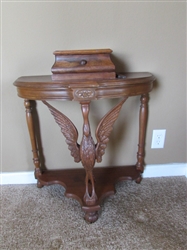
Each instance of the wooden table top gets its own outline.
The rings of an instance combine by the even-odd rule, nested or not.
[[[92,100],[104,98],[118,98],[123,96],[127,96],[139,95],[147,93],[151,91],[153,87],[153,82],[155,78],[151,73],[145,72],[138,73],[120,73],[115,79],[99,80],[52,80],[51,75],[37,76],[23,76],[17,79],[13,84],[17,87],[18,95],[19,97],[32,100],[45,100],[50,99],[73,100],[77,101],[86,100]]]

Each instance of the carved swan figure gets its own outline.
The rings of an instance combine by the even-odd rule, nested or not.
[[[85,168],[86,174],[85,182],[86,184],[86,191],[84,196],[84,200],[87,205],[94,205],[97,199],[97,196],[95,192],[94,181],[93,175],[92,171],[95,164],[95,159],[97,162],[101,162],[107,146],[109,139],[110,134],[113,128],[113,126],[118,116],[122,106],[128,97],[125,96],[122,101],[118,104],[103,117],[99,123],[96,130],[96,134],[97,144],[95,144],[92,138],[90,129],[89,120],[89,102],[82,102],[81,104],[82,112],[84,120],[83,129],[83,135],[82,140],[80,144],[77,143],[78,137],[78,132],[75,126],[68,117],[63,114],[44,100],[43,103],[47,105],[56,122],[60,127],[62,132],[66,139],[66,142],[75,162],[82,162],[83,167]],[[89,182],[91,185],[91,192],[89,192]]]

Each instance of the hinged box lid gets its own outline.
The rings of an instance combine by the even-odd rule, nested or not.
[[[54,52],[55,58],[55,62],[51,69],[52,73],[53,73],[52,78],[54,80],[67,80],[86,79],[84,80],[91,79],[115,79],[116,75],[115,70],[115,66],[111,60],[110,56],[113,50],[107,49],[96,49],[94,50],[74,50],[56,51]]]

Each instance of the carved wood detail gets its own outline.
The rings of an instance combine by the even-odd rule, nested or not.
[[[69,118],[56,109],[47,102],[43,101],[44,104],[48,107],[56,122],[60,127],[62,132],[66,139],[66,142],[71,153],[74,158],[75,162],[81,161],[86,173],[85,181],[86,189],[83,199],[86,205],[94,205],[98,199],[95,191],[95,187],[93,174],[93,170],[95,163],[96,159],[98,163],[102,161],[102,156],[104,155],[107,144],[108,143],[110,134],[113,128],[113,126],[119,115],[122,106],[128,97],[127,96],[122,99],[122,101],[113,108],[102,118],[97,127],[96,132],[97,144],[95,144],[91,134],[89,120],[89,115],[90,103],[89,101],[85,102],[80,102],[83,118],[83,133],[82,140],[79,146],[77,142],[78,137],[78,133],[75,125],[71,122]]]
[[[83,103],[81,103],[81,107],[83,118],[83,135],[82,140],[80,146],[80,150],[81,160],[82,164],[85,169],[86,173],[85,183],[86,187],[86,191],[83,199],[87,205],[94,205],[97,199],[97,196],[95,192],[95,187],[94,183],[93,172],[92,171],[95,164],[95,144],[91,135],[89,120],[89,107],[90,103],[89,102]],[[90,184],[90,189],[89,187]]]
[[[80,162],[81,158],[80,160],[79,146],[80,146],[77,142],[78,136],[78,132],[76,128],[69,118],[56,109],[48,103],[45,101],[42,102],[48,107],[56,122],[60,127],[62,132],[66,139],[66,143],[68,144],[68,148],[71,152],[71,154],[74,158],[75,163],[76,162]]]
[[[82,98],[82,100],[86,99],[89,100],[94,99],[95,95],[95,91],[91,89],[79,89],[75,91],[74,94],[74,98],[77,99],[81,100]]]
[[[122,106],[127,99],[129,97],[127,96],[125,97],[124,97],[122,101],[106,114],[101,120],[96,130],[97,145],[96,146],[96,156],[97,162],[101,162],[102,160],[102,156],[103,156],[105,152],[105,148],[107,147],[107,142],[108,144],[110,134],[113,128],[113,126],[118,117]]]

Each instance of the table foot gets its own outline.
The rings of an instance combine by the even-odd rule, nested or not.
[[[85,218],[86,222],[91,223],[93,223],[98,220],[98,211],[94,211],[96,212],[86,212],[85,215],[84,220]]]
[[[44,185],[43,186],[39,180],[37,182],[37,186],[38,188],[42,188]]]
[[[142,180],[142,176],[141,175],[136,179],[136,183],[139,184],[140,184]]]

